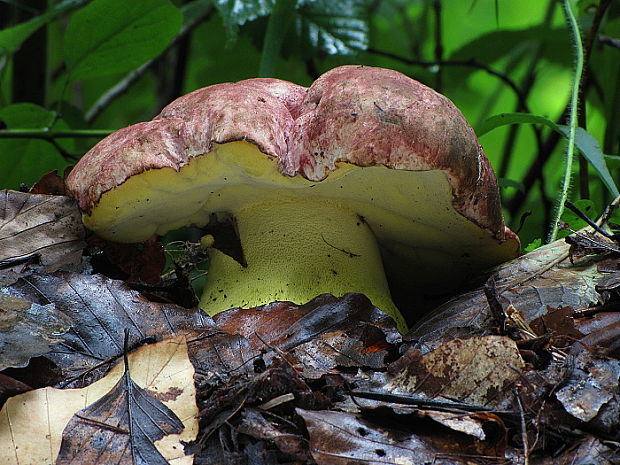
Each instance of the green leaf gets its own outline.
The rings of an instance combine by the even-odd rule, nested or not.
[[[62,171],[68,164],[50,142],[38,139],[0,139],[0,187],[18,189],[21,183],[32,184],[38,180],[42,174],[55,169]],[[56,114],[32,103],[19,103],[0,109],[0,121],[4,122],[8,128],[47,128],[54,123]]]
[[[524,253],[528,253],[542,246],[543,244],[542,239],[540,238],[536,238],[531,242],[523,249]]]
[[[95,0],[74,14],[66,30],[64,42],[65,55],[70,79],[75,80],[129,71],[158,56],[167,46],[179,31],[183,20],[182,13],[167,0],[145,0],[137,1],[115,0]]]
[[[65,0],[52,7],[44,13],[29,20],[8,28],[4,29],[0,31],[0,53],[12,53],[16,52],[24,41],[40,28],[55,18],[61,13],[79,6],[87,2],[87,0]]]
[[[343,0],[336,2],[332,0],[301,0],[298,5],[296,23],[295,27],[297,35],[301,37],[303,42],[315,50],[320,50],[332,55],[351,55],[368,48],[368,16],[371,0]]]
[[[609,225],[612,230],[612,231],[616,231],[620,230],[620,209],[616,208],[612,214],[608,222]]]
[[[181,7],[181,11],[183,15],[184,20],[184,24],[190,23],[198,20],[210,10],[213,6],[213,0],[194,0],[190,2],[185,4]]]
[[[578,230],[589,225],[588,223],[582,219],[570,209],[567,208],[562,212],[561,221],[567,223],[570,228],[574,230]],[[592,220],[596,219],[597,214],[594,203],[588,199],[581,199],[574,202],[574,204],[577,208],[580,211],[585,215]],[[570,231],[562,230],[558,234],[558,238],[562,238],[572,234]]]
[[[616,185],[609,171],[605,161],[605,156],[602,152],[598,143],[594,137],[582,128],[578,128],[576,132],[575,145],[593,167],[609,191],[616,197],[620,194]],[[545,117],[526,113],[506,113],[493,116],[487,119],[481,124],[476,132],[479,137],[498,127],[511,124],[543,124],[567,138],[569,130],[568,126],[560,125]]]
[[[33,129],[48,128],[55,119],[56,113],[48,110],[38,105],[30,103],[19,103],[0,108],[0,120],[9,128],[26,128]]]
[[[511,187],[523,192],[525,191],[525,187],[523,183],[524,182],[521,182],[506,178],[498,178],[498,185],[500,188],[504,188]]]
[[[248,21],[252,21],[260,17],[266,16],[272,13],[275,0],[215,0],[215,5],[222,19],[228,35],[228,46],[237,39],[238,27],[244,24]]]
[[[489,65],[524,49],[528,50],[541,43],[545,44],[546,48],[554,52],[544,54],[544,60],[565,66],[571,63],[570,47],[566,47],[566,31],[565,27],[550,28],[544,25],[539,25],[531,27],[515,30],[498,29],[481,35],[452,52],[448,60],[466,60],[474,58],[479,62]],[[476,69],[459,68],[458,73],[470,74]]]

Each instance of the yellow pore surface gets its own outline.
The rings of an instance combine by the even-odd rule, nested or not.
[[[193,158],[177,172],[168,168],[148,171],[133,177],[118,187],[104,194],[90,216],[83,217],[85,225],[107,239],[122,242],[139,242],[154,234],[162,234],[185,225],[203,226],[211,213],[232,214],[253,204],[302,201],[300,205],[313,199],[332,202],[344,210],[362,216],[383,248],[413,264],[411,270],[417,279],[433,281],[439,272],[444,278],[493,265],[510,258],[511,249],[500,245],[487,233],[456,212],[451,204],[452,192],[446,177],[441,171],[413,171],[394,170],[383,167],[363,167],[342,163],[321,182],[312,182],[300,176],[288,177],[278,173],[277,160],[259,151],[255,145],[243,140],[214,146],[212,152]]]

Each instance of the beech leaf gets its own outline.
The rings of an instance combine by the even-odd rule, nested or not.
[[[106,377],[84,388],[62,390],[48,387],[27,392],[8,399],[0,412],[0,462],[4,465],[45,464],[55,463],[63,438],[63,431],[76,412],[96,403],[104,396],[111,401],[114,396],[111,392],[119,381],[123,385],[123,363],[119,363]],[[194,382],[194,369],[188,358],[185,337],[179,337],[139,348],[128,356],[133,382],[157,398],[180,419],[184,426],[181,435],[168,435],[156,444],[162,456],[176,465],[190,465],[193,457],[185,455],[180,441],[191,441],[196,437],[198,429]],[[88,420],[78,419],[79,428],[65,431],[66,440],[76,440],[72,450],[79,451],[80,455],[89,453],[94,444],[81,443],[77,436],[78,429],[83,428],[89,431]],[[83,459],[78,463],[132,463],[101,460]],[[100,453],[111,453],[109,445],[103,444]],[[180,428],[175,421],[174,431]],[[81,416],[85,418],[91,415],[87,413]],[[122,399],[123,394],[117,390]]]

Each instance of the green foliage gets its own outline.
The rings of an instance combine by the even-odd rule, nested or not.
[[[239,27],[250,21],[269,15],[271,12],[276,0],[215,0],[214,2],[225,26],[228,36],[228,45],[230,45],[237,39]]]
[[[579,2],[573,10],[585,38],[593,30],[594,44],[589,50],[584,108],[579,108],[581,128],[568,121],[569,109],[575,116],[575,105],[567,102],[575,75],[572,38],[558,0],[523,0],[519,2],[436,2],[432,0],[188,0],[54,0],[46,10],[29,15],[3,14],[17,2],[0,2],[0,90],[0,152],[0,187],[18,187],[20,183],[33,183],[47,170],[65,168],[97,141],[95,136],[154,116],[167,103],[182,94],[210,84],[267,75],[307,85],[328,69],[343,64],[365,64],[396,69],[442,92],[458,106],[477,130],[484,148],[498,174],[507,221],[514,230],[524,211],[532,211],[520,233],[524,244],[548,234],[557,198],[589,198],[599,213],[617,195],[620,168],[620,52],[600,41],[600,37],[620,37],[620,3],[610,2],[598,25],[594,15],[603,2]],[[572,191],[561,190],[563,179],[578,177],[576,162],[571,170],[564,169],[564,149],[573,127],[574,145],[589,163],[588,193],[583,193],[583,184],[573,182]],[[39,106],[17,103],[15,95],[42,94],[44,98],[30,99]],[[36,38],[38,50],[47,50],[45,61],[27,56]],[[19,131],[39,130],[38,138],[17,138]],[[71,138],[49,137],[60,130],[67,131]]]
[[[602,152],[599,143],[592,135],[582,128],[576,128],[574,144],[593,167],[607,188],[614,197],[620,195],[616,185],[607,166],[606,156]],[[505,125],[518,124],[542,124],[552,129],[568,139],[570,134],[570,128],[565,125],[557,124],[546,117],[525,113],[506,113],[492,116],[485,120],[478,128],[476,132],[479,137],[494,129]]]
[[[144,0],[133,2],[122,0],[95,0],[74,14],[65,32],[64,47],[68,72],[71,79],[76,80],[128,71],[159,55],[176,35],[182,24],[182,13],[167,0]]]
[[[62,170],[68,163],[51,143],[43,140],[23,138],[0,139],[0,151],[2,162],[2,168],[0,172],[0,187],[18,189],[21,183],[31,184],[38,180],[42,174],[52,170]],[[9,128],[34,128],[49,129],[53,127],[62,127],[62,122],[58,120],[55,112],[49,111],[37,105],[26,103],[19,103],[0,108],[0,120]]]
[[[366,20],[368,9],[370,5],[370,0],[344,0],[337,2],[326,0],[305,0],[299,2],[295,24],[295,31],[297,36],[302,39],[302,49],[315,55],[319,50],[334,55],[351,55],[368,48],[368,24]]]
[[[523,252],[526,253],[532,252],[534,250],[542,246],[543,242],[541,238],[536,238],[525,247],[523,248]]]
[[[39,29],[60,15],[60,14],[80,6],[87,2],[87,0],[65,0],[54,5],[44,13],[29,20],[14,26],[0,30],[0,53],[12,53],[18,50],[24,41]]]
[[[568,225],[573,230],[578,230],[585,227],[589,224],[581,218],[576,213],[569,209],[565,209],[562,214],[560,220]],[[588,199],[581,199],[574,202],[574,206],[587,217],[593,221],[596,220],[597,215],[596,208],[593,201]],[[559,238],[565,237],[573,233],[569,230],[560,230],[558,234]]]

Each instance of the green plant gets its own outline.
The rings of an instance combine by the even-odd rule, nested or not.
[[[215,83],[269,74],[306,85],[323,72],[339,64],[357,63],[394,68],[428,84],[451,98],[477,128],[482,142],[501,179],[507,218],[515,229],[524,211],[533,210],[521,233],[526,244],[536,237],[552,237],[559,198],[591,198],[599,212],[617,193],[620,138],[620,62],[616,39],[620,34],[620,5],[611,1],[564,3],[583,31],[583,73],[576,72],[566,24],[557,1],[487,2],[404,1],[252,0],[150,0],[128,4],[119,0],[65,0],[48,3],[34,0],[0,2],[0,118],[6,129],[0,129],[0,187],[18,188],[22,183],[33,184],[45,171],[65,169],[106,133],[126,125],[151,118],[167,103],[183,93]],[[577,147],[589,167],[580,162],[578,187],[569,192],[569,159],[557,144],[568,136],[575,139],[567,148]],[[565,100],[568,88],[573,87],[570,106]],[[580,79],[579,100],[575,105],[577,84]]]

